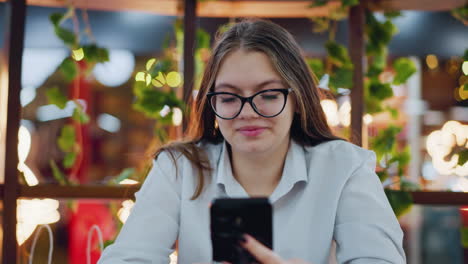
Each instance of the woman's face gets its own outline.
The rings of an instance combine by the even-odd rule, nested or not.
[[[231,120],[226,120],[216,116],[219,128],[225,139],[231,146],[233,152],[249,154],[263,154],[274,153],[277,149],[285,144],[289,144],[290,130],[294,113],[294,103],[292,96],[287,95],[287,102],[281,114],[271,118],[263,117],[255,112],[250,104],[246,102],[238,116]],[[240,49],[227,55],[223,60],[216,78],[214,91],[235,93],[244,97],[249,97],[260,91],[270,89],[282,89],[289,88],[274,68],[267,55],[261,52],[251,51],[245,51]],[[263,102],[268,105],[269,100],[274,100],[280,97],[272,97],[264,96],[257,101],[258,105]],[[275,94],[282,98],[283,94]]]

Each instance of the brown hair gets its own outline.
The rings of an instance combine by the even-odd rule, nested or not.
[[[175,162],[174,152],[178,152],[187,157],[198,171],[198,185],[191,199],[196,199],[202,192],[205,180],[203,172],[211,171],[210,163],[206,154],[195,144],[200,143],[208,143],[217,144],[223,142],[224,138],[215,124],[215,116],[207,101],[207,93],[213,89],[216,77],[223,58],[230,53],[239,49],[263,52],[270,58],[273,65],[285,82],[293,89],[295,98],[297,111],[294,115],[291,127],[291,138],[300,145],[307,146],[314,146],[327,141],[341,139],[333,135],[327,123],[326,118],[320,104],[322,94],[315,84],[312,73],[302,57],[300,48],[290,33],[280,26],[268,21],[259,19],[247,19],[233,25],[223,33],[218,35],[210,58],[207,63],[198,94],[192,106],[187,136],[184,141],[172,143],[163,147],[156,152],[156,156],[163,151],[167,150]]]

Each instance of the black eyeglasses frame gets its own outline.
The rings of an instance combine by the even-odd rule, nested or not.
[[[282,113],[287,103],[288,94],[294,90],[291,88],[283,88],[281,89],[269,89],[260,91],[248,97],[244,97],[234,93],[226,92],[208,92],[207,95],[208,102],[216,116],[217,116],[222,119],[229,120],[235,119],[242,111],[243,108],[245,104],[245,102],[248,102],[254,111],[259,115],[266,118],[272,118],[277,116]],[[276,114],[271,116],[267,116],[260,113],[253,102],[253,98],[259,94],[265,93],[266,92],[281,92],[284,96],[284,102],[283,106],[280,111]],[[233,115],[235,116],[231,118],[226,118],[221,116],[217,113],[215,108],[212,104],[211,99],[214,95],[225,94],[234,96],[240,99],[241,101],[241,106],[237,114]]]

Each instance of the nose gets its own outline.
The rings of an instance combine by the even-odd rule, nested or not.
[[[249,102],[245,102],[245,103],[238,117],[239,118],[245,119],[252,118],[256,118],[260,116],[257,114],[253,108],[253,107]]]

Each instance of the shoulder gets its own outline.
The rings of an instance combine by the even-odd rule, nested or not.
[[[192,156],[198,156],[202,160],[206,160],[211,163],[219,157],[222,149],[222,144],[215,144],[207,142],[176,142],[169,145],[165,146],[159,150],[154,159],[153,163],[158,165],[163,168],[170,169],[179,168],[191,164]]]
[[[318,160],[331,165],[336,165],[340,167],[345,168],[350,172],[359,167],[361,167],[365,164],[369,164],[375,168],[375,152],[365,149],[354,144],[343,140],[331,140],[333,141],[328,141],[315,146],[305,146],[304,151],[306,162],[313,163]]]

